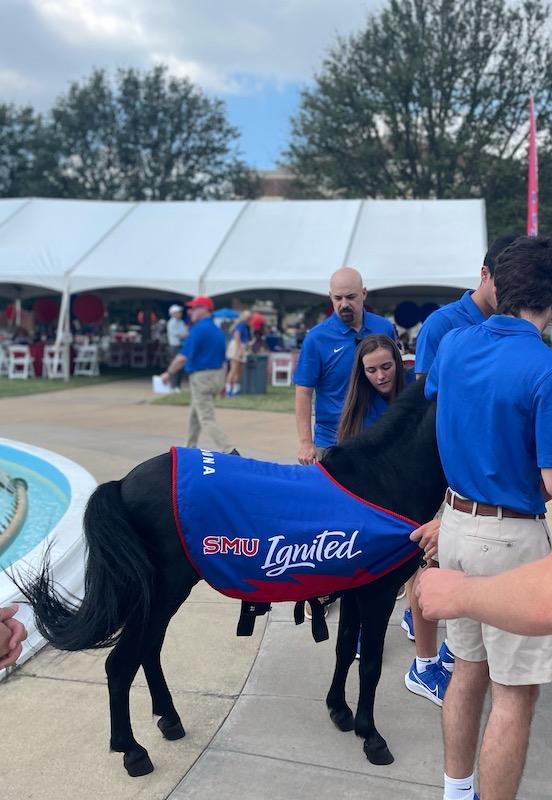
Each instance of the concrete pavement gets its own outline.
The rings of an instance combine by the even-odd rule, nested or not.
[[[147,747],[156,768],[152,775],[130,780],[122,768],[122,756],[108,752],[108,712],[103,663],[106,653],[59,654],[47,647],[0,687],[1,752],[0,789],[1,800],[62,800],[89,799],[204,800],[325,800],[333,797],[441,800],[442,762],[439,708],[407,692],[402,679],[415,651],[399,628],[401,610],[396,608],[386,642],[383,673],[378,694],[377,723],[397,759],[390,767],[374,767],[363,757],[361,740],[337,731],[329,721],[323,700],[331,677],[337,609],[330,611],[331,642],[314,645],[307,625],[295,628],[288,604],[275,605],[267,623],[260,617],[252,639],[235,638],[238,605],[200,584],[171,623],[163,653],[163,664],[188,736],[177,742],[163,741],[151,717],[149,699],[143,676],[140,672],[132,692],[132,717],[136,738]],[[85,466],[100,481],[121,477],[137,463],[184,441],[187,413],[178,407],[152,406],[148,383],[136,381],[0,401],[2,435],[55,450]],[[291,415],[223,410],[217,412],[219,421],[245,455],[287,462],[295,461],[295,426]],[[552,691],[547,686],[538,707],[520,800],[546,800],[552,780],[550,746]],[[350,704],[355,707],[358,681],[354,666],[349,680]]]

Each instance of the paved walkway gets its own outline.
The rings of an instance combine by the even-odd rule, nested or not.
[[[108,753],[108,711],[103,664],[105,653],[59,654],[47,647],[0,687],[0,714],[2,735],[0,793],[1,800],[124,800],[131,798],[185,800],[324,800],[337,797],[367,800],[440,800],[442,778],[439,709],[406,691],[401,680],[414,652],[399,628],[400,609],[396,609],[387,638],[383,674],[378,695],[377,720],[397,759],[391,767],[374,767],[367,762],[353,733],[341,734],[330,723],[323,701],[333,669],[333,642],[315,645],[306,626],[296,628],[291,621],[291,606],[276,605],[266,626],[262,617],[252,640],[234,637],[238,605],[200,584],[171,623],[162,657],[166,674],[188,735],[181,741],[165,742],[152,721],[147,690],[140,672],[132,692],[132,717],[136,736],[148,749],[156,768],[153,774],[137,779],[128,778],[122,767],[122,756]],[[60,452],[83,465],[101,481],[121,477],[135,464],[184,441],[186,412],[179,408],[148,405],[151,398],[145,382],[129,382],[0,401],[1,434]],[[294,419],[289,415],[220,410],[218,418],[244,455],[289,462],[295,459]],[[552,765],[549,755],[552,691],[546,687],[535,721],[527,769],[519,800],[543,800],[550,797]],[[355,704],[358,680],[353,668],[350,679],[350,704]],[[329,617],[331,635],[335,636],[336,610]]]

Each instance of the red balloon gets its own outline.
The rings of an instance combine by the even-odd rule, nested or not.
[[[103,319],[105,310],[103,301],[101,297],[92,293],[85,293],[76,296],[73,302],[73,312],[79,321],[86,324],[91,324],[99,322]]]
[[[141,310],[137,312],[137,319],[138,323],[142,325],[144,322],[144,312],[145,311]],[[152,311],[151,313],[150,311],[150,323],[152,324],[156,322],[157,321],[157,317],[156,313]]]
[[[43,297],[36,300],[33,306],[33,314],[36,321],[43,323],[49,323],[56,319],[58,315],[59,305],[52,297]]]
[[[252,313],[251,322],[251,328],[254,330],[260,330],[264,326],[266,321],[264,316],[258,312]]]

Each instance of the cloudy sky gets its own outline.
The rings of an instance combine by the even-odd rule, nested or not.
[[[242,155],[259,169],[273,167],[288,139],[290,114],[297,109],[300,88],[306,85],[339,34],[346,35],[362,26],[369,12],[380,6],[380,0],[0,0],[0,102],[28,103],[44,111],[72,80],[81,80],[96,66],[110,70],[130,66],[146,69],[159,62],[167,64],[174,75],[189,77],[211,94],[224,98],[230,119],[242,132]]]

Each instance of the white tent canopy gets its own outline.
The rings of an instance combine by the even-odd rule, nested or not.
[[[0,284],[75,292],[120,287],[138,287],[184,295],[203,294],[218,295],[258,289],[283,289],[326,295],[330,273],[345,264],[359,268],[369,290],[406,286],[441,286],[461,289],[474,285],[486,247],[485,209],[483,200],[428,200],[406,201],[376,200],[180,202],[134,203],[44,199],[4,199],[0,201]]]

